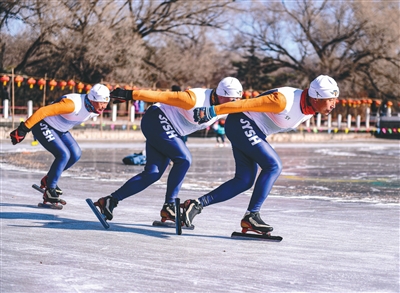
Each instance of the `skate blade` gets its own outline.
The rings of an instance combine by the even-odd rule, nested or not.
[[[32,187],[33,188],[38,191],[42,193],[43,194],[45,190],[41,188],[36,184],[33,184]]]
[[[175,230],[177,235],[181,235],[182,233],[182,226],[184,226],[182,222],[182,216],[181,211],[180,198],[175,198]]]
[[[86,201],[89,206],[98,219],[105,229],[109,229],[110,227],[110,226],[107,222],[104,215],[100,213],[100,212],[96,207],[91,199],[87,198]]]
[[[273,236],[269,234],[255,234],[247,233],[233,232],[230,238],[243,239],[251,240],[249,239],[256,240],[270,241],[279,242],[283,240],[284,239],[280,236]]]
[[[52,209],[62,210],[64,208],[62,207],[64,206],[53,203],[38,203],[38,207]]]
[[[62,205],[66,205],[66,201],[61,199],[60,202],[57,203],[52,203],[47,201],[41,202],[43,203],[38,203],[38,207],[46,208],[55,209],[61,210],[63,207]],[[45,190],[40,187],[36,184],[33,184],[32,187],[33,188],[39,192],[43,194],[44,194]],[[58,203],[62,204],[60,205],[58,205]]]
[[[152,225],[155,226],[170,228],[176,228],[176,223],[174,222],[166,222],[158,221],[154,221]],[[193,225],[189,227],[187,227],[183,225],[181,228],[183,229],[194,230],[195,226]]]

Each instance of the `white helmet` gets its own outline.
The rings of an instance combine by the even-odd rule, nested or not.
[[[95,84],[90,90],[88,94],[88,99],[95,102],[109,102],[110,100],[110,92],[108,88],[104,85],[100,84]]]
[[[321,99],[338,98],[339,96],[339,89],[335,80],[332,78],[326,75],[320,75],[310,83],[310,86],[308,92],[309,96],[313,98]]]
[[[216,90],[217,95],[227,97],[241,98],[242,97],[243,89],[241,84],[238,79],[237,79],[233,77],[226,77],[220,81]]]

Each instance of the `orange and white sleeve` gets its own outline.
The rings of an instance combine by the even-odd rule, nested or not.
[[[63,114],[67,114],[71,113],[75,110],[75,106],[74,102],[70,99],[64,98],[59,102],[46,106],[39,108],[33,115],[29,117],[25,123],[25,126],[30,129],[37,123],[46,117],[51,116],[53,116]]]
[[[215,113],[219,115],[244,112],[248,111],[255,112],[261,112],[280,113],[285,109],[286,105],[286,98],[281,92],[275,92],[270,94],[257,97],[252,99],[248,99],[230,102],[223,104],[218,105],[214,107]]]
[[[172,106],[175,106],[187,110],[191,109],[195,106],[196,102],[196,96],[193,92],[189,90],[185,91],[179,91],[167,92],[144,90],[137,90],[132,92],[132,98],[135,100],[140,100],[151,103],[155,103],[158,102]]]

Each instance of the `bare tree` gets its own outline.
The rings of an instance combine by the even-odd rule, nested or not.
[[[349,1],[323,1],[297,0],[299,1],[265,2],[259,2],[255,3],[251,13],[246,15],[240,25],[240,35],[244,37],[244,49],[252,43],[256,45],[258,55],[264,57],[265,66],[273,66],[280,69],[287,68],[294,72],[296,77],[293,81],[300,86],[306,86],[311,79],[320,74],[329,74],[339,81],[343,95],[355,96],[367,88],[369,95],[399,97],[399,92],[394,86],[399,70],[399,52],[398,48],[400,15],[398,9],[394,9],[396,4],[384,1],[371,2]]]
[[[7,56],[13,55],[12,67],[18,72],[39,76],[47,73],[49,77],[60,79],[75,78],[84,82],[96,82],[103,80],[143,85],[156,82],[154,76],[161,72],[171,72],[171,67],[167,70],[155,65],[152,59],[158,59],[151,55],[162,51],[155,47],[159,38],[168,35],[180,41],[184,38],[198,44],[203,29],[223,27],[223,12],[230,7],[231,1],[200,2],[196,1],[103,1],[99,0],[87,1],[78,1],[60,0],[47,2],[34,0],[12,1],[13,15],[25,21],[24,31],[20,32],[17,37],[9,42],[4,50]],[[9,20],[10,13],[3,17]],[[198,48],[191,45],[192,49]]]

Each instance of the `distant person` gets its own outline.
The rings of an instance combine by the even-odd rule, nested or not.
[[[92,87],[88,94],[80,94],[74,93],[63,95],[52,104],[40,108],[24,122],[20,123],[19,127],[10,133],[11,140],[13,145],[20,143],[31,130],[34,136],[46,150],[53,154],[55,158],[46,176],[41,179],[41,188],[45,189],[43,196],[44,202],[57,203],[64,201],[60,197],[63,192],[57,185],[62,172],[68,169],[80,159],[81,155],[81,149],[69,131],[73,126],[78,125],[87,120],[100,115],[107,106],[110,100],[110,92],[108,88],[101,84],[97,84]]]
[[[225,137],[225,120],[223,119],[221,119],[214,124],[215,126],[214,130],[216,134],[216,136],[217,146],[221,147],[225,147],[226,146]]]
[[[98,199],[95,203],[107,220],[113,220],[113,211],[120,201],[138,193],[160,179],[171,160],[173,164],[168,177],[164,204],[160,212],[162,223],[168,220],[175,221],[175,200],[180,190],[185,176],[192,162],[191,153],[181,137],[205,128],[218,120],[221,116],[215,115],[206,122],[200,125],[193,120],[193,108],[198,107],[205,107],[216,106],[242,97],[242,85],[236,78],[226,77],[220,81],[216,89],[193,88],[186,91],[167,91],[163,92],[140,90],[135,91],[129,90],[117,89],[111,92],[111,97],[122,101],[137,100],[143,100],[147,102],[157,102],[146,111],[141,122],[141,128],[146,140],[146,164],[143,171],[130,179],[121,187],[109,195]]]
[[[254,98],[216,106],[201,107],[194,110],[195,118],[200,124],[205,123],[217,115],[232,113],[228,115],[225,125],[226,134],[231,143],[236,167],[235,176],[217,188],[197,199],[189,199],[184,202],[184,212],[183,217],[186,225],[191,226],[194,217],[201,212],[204,207],[228,200],[249,189],[255,184],[249,204],[241,223],[244,233],[248,231],[259,233],[267,233],[273,230],[273,227],[267,224],[261,219],[260,210],[282,170],[282,164],[278,155],[266,139],[268,135],[293,129],[312,117],[317,113],[328,115],[335,107],[339,93],[339,89],[335,80],[327,75],[320,75],[310,83],[309,88],[304,90],[291,87],[283,87],[269,90]],[[257,177],[259,166],[262,170]]]

